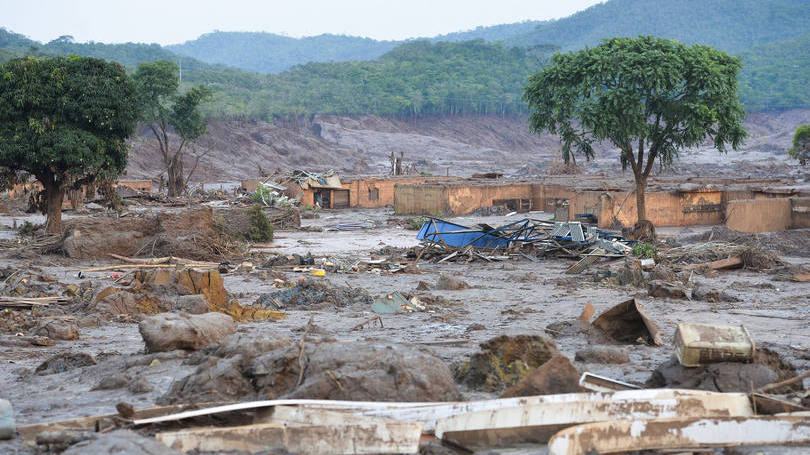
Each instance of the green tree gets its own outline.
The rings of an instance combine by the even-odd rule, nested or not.
[[[99,59],[73,56],[69,57],[13,59],[0,66],[0,166],[6,173],[26,173],[34,176],[44,187],[44,200],[40,207],[47,216],[46,228],[49,233],[61,233],[61,206],[66,189],[79,187],[100,177],[115,177],[125,168],[127,161],[127,148],[125,140],[134,132],[138,116],[134,85],[121,65]]]
[[[805,125],[800,125],[796,130],[793,142],[793,147],[788,152],[790,156],[799,161],[800,165],[804,166],[810,156],[810,124]]]
[[[563,157],[567,163],[577,151],[589,159],[594,156],[592,142],[608,141],[619,149],[623,170],[629,165],[634,173],[639,221],[647,221],[644,195],[648,177],[656,161],[663,166],[671,164],[681,149],[699,145],[707,138],[711,139],[715,148],[724,154],[729,146],[736,150],[746,135],[742,125],[745,114],[737,95],[737,74],[741,66],[740,61],[708,46],[697,45],[687,46],[670,40],[646,36],[635,38],[615,38],[603,41],[599,46],[572,53],[554,55],[550,66],[531,77],[524,95],[530,110],[530,126],[534,132],[548,131],[561,137]]]
[[[184,158],[186,146],[203,136],[207,130],[205,121],[199,106],[210,98],[211,92],[207,87],[196,86],[183,94],[179,94],[179,72],[176,63],[163,60],[156,62],[139,64],[134,76],[141,110],[141,121],[145,123],[155,136],[167,171],[167,181],[168,195],[172,197],[177,196],[185,192],[190,175],[184,175]],[[176,147],[172,147],[170,137],[172,130],[180,139]]]

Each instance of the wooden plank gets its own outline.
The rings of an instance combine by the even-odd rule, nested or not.
[[[728,258],[710,262],[699,263],[695,264],[690,264],[683,267],[683,270],[693,270],[702,268],[706,267],[710,270],[718,270],[732,268],[736,268],[742,266],[742,259],[737,256],[733,256]]]
[[[269,450],[282,450],[292,453],[323,454],[417,453],[422,430],[422,423],[390,421],[366,418],[363,422],[349,422],[320,425],[275,422],[223,428],[204,428],[158,433],[156,439],[173,449],[181,451],[265,453]]]
[[[571,427],[556,433],[549,442],[549,455],[580,455],[588,453],[606,454],[633,451],[679,449],[711,447],[758,446],[797,444],[810,444],[810,418],[797,416],[760,416],[756,417],[679,418],[652,420],[622,420],[592,423]]]
[[[510,398],[464,402],[361,402],[351,401],[294,399],[245,402],[183,412],[151,418],[142,418],[131,422],[136,426],[182,420],[191,418],[221,414],[238,411],[258,410],[280,406],[296,406],[321,409],[343,411],[359,416],[373,416],[411,422],[422,422],[426,433],[433,433],[437,420],[464,413],[502,408],[545,403],[575,403],[593,401],[625,401],[629,399],[647,399],[667,393],[672,397],[690,395],[704,395],[717,393],[694,390],[668,389],[664,390],[636,390],[607,393],[579,393]]]
[[[810,282],[810,273],[798,273],[800,274],[795,274],[791,277],[792,281],[797,282],[802,282],[802,283],[806,282]]]
[[[624,393],[626,399],[616,400],[609,397],[603,401],[589,401],[558,403],[545,403],[471,412],[437,420],[435,432],[436,437],[471,451],[483,450],[487,448],[513,446],[517,444],[534,444],[547,442],[549,437],[560,429],[584,423],[625,419],[652,419],[682,417],[745,416],[754,415],[749,400],[745,394],[727,394],[713,393],[700,395],[672,393],[663,389],[653,389],[634,393]]]
[[[92,416],[20,426],[17,428],[20,438],[24,442],[33,441],[37,434],[43,431],[78,430],[83,431],[94,431],[97,427],[102,428],[113,426],[122,420],[120,414],[109,414]],[[191,409],[197,409],[201,407],[212,406],[217,405],[217,403],[208,403],[199,405],[175,405],[151,407],[135,411],[134,418],[139,419],[145,419],[174,414]]]

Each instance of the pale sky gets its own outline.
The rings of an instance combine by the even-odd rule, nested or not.
[[[138,42],[172,44],[194,39],[200,35],[214,30],[227,31],[263,31],[297,37],[328,33],[370,37],[380,40],[394,40],[438,35],[482,26],[533,20],[559,19],[601,2],[597,0],[283,0],[139,0],[133,1],[105,0],[0,0],[0,26],[38,41],[48,42],[62,35],[73,35],[78,42],[94,41],[107,43]]]

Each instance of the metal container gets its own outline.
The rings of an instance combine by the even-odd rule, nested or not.
[[[12,407],[9,401],[4,399],[0,399],[0,440],[9,439],[13,438],[16,430],[15,425],[13,411]]]
[[[694,367],[707,364],[721,362],[748,362],[752,360],[755,350],[755,344],[744,326],[722,326],[687,323],[680,323],[677,328],[675,335],[675,350],[677,358],[682,365],[688,367]]]

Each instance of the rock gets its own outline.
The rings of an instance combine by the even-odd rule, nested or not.
[[[96,364],[95,360],[91,355],[84,353],[69,353],[64,353],[58,354],[46,360],[35,369],[35,373],[39,375],[46,375],[64,372],[75,368],[79,368]]]
[[[653,280],[648,283],[647,289],[649,296],[653,297],[681,299],[686,298],[691,298],[691,291],[678,284],[674,283],[657,280]]]
[[[658,367],[647,382],[647,386],[652,387],[695,389],[722,392],[737,392],[750,393],[752,387],[755,389],[774,382],[779,379],[777,372],[765,365],[754,363],[738,363],[726,362],[688,368],[681,365],[677,359],[673,358]]]
[[[447,365],[430,351],[402,344],[364,344],[332,342],[320,345],[308,359],[303,383],[287,396],[291,398],[370,401],[454,401],[462,399]],[[259,390],[261,395],[273,389]],[[257,358],[254,363],[259,364],[261,358]],[[257,378],[257,384],[263,383]]]
[[[104,455],[181,455],[181,453],[172,449],[152,438],[145,437],[129,430],[118,430],[99,436],[95,439],[90,441],[85,441],[74,445],[62,453],[64,455],[84,455],[89,454]]]
[[[36,328],[32,330],[31,334],[35,336],[45,336],[54,340],[75,340],[79,338],[80,332],[78,321],[76,318],[68,316],[58,316],[46,318]]]
[[[219,341],[236,330],[236,325],[231,317],[225,314],[212,312],[199,315],[195,315],[171,313],[163,313],[148,317],[139,323],[139,330],[145,343],[147,352],[159,352],[179,349],[194,350],[202,348]]]
[[[122,231],[106,229],[95,230],[87,229],[76,229],[69,232],[63,242],[62,249],[69,258],[84,259],[107,257],[110,252],[122,255],[128,255],[137,250],[139,243],[143,237],[143,233],[136,231]]]
[[[517,383],[525,377],[534,369],[545,363],[558,354],[556,346],[552,340],[536,335],[528,335],[508,336],[504,335],[487,341],[480,345],[481,351],[472,355],[469,362],[457,366],[455,374],[456,379],[472,389],[490,392],[495,392],[511,386]]]
[[[126,402],[120,402],[116,404],[116,409],[121,417],[127,419],[132,419],[135,415],[135,411],[134,407],[130,404]]]
[[[145,377],[141,376],[130,381],[127,385],[127,390],[134,394],[141,394],[150,392],[154,390],[154,388],[152,385]]]
[[[278,349],[291,345],[292,341],[288,337],[278,334],[277,329],[270,327],[265,326],[253,328],[251,331],[244,333],[234,333],[227,336],[213,348],[212,354],[218,357],[225,358],[233,357],[237,355],[241,355],[246,359],[252,359],[257,356]]]
[[[567,357],[560,355],[556,355],[547,362],[529,373],[525,378],[505,391],[501,396],[503,398],[552,394],[573,393],[585,391],[578,384],[580,374]]]
[[[94,386],[89,390],[105,390],[118,389],[126,386],[130,379],[127,375],[117,372],[103,378]]]
[[[245,374],[248,363],[242,356],[236,356],[232,358],[222,359],[215,357],[211,357],[199,364],[193,373],[173,382],[169,391],[155,403],[159,404],[188,403],[200,403],[222,401],[233,401],[258,398],[249,377]],[[279,395],[264,396],[267,398],[274,398]]]
[[[609,347],[595,346],[576,351],[575,356],[575,360],[587,363],[608,364],[623,364],[629,362],[629,357],[627,353],[621,349]]]
[[[177,297],[172,304],[172,311],[179,312],[183,312],[191,314],[202,314],[210,311],[209,305],[203,294],[195,294],[193,295],[186,295]]]
[[[299,398],[374,401],[453,401],[461,398],[448,366],[430,351],[406,345],[390,344],[327,342],[307,341],[303,354],[304,372],[300,386],[299,346],[293,343],[265,353],[249,361],[242,353],[229,358],[210,357],[198,366],[192,374],[174,382],[169,392],[158,401],[163,404],[186,402],[227,401],[265,398]]]
[[[437,283],[435,287],[438,290],[462,290],[470,288],[469,284],[462,280],[440,273]]]

